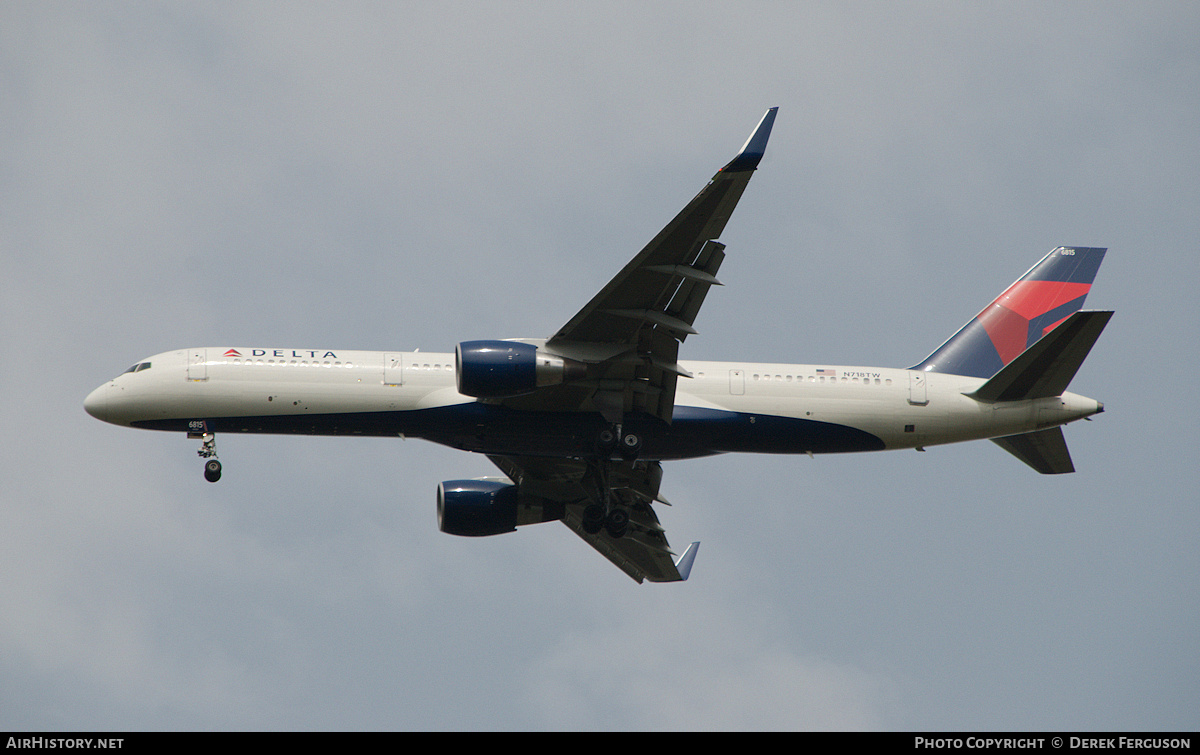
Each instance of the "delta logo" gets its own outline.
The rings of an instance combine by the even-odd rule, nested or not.
[[[252,357],[270,356],[275,357],[311,358],[320,359],[338,358],[335,352],[329,351],[324,351],[322,357],[317,354],[322,354],[322,350],[299,350],[277,349],[268,350],[256,348],[252,350]],[[223,356],[228,357],[245,357],[237,348],[232,348],[224,352]]]

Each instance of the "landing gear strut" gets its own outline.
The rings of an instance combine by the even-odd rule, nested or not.
[[[216,482],[220,479],[222,471],[222,466],[220,462],[217,458],[217,454],[215,446],[215,434],[206,432],[199,436],[202,441],[202,445],[197,453],[202,458],[209,459],[205,462],[204,473],[205,479],[210,482]]]

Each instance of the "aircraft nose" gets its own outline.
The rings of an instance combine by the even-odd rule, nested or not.
[[[85,411],[90,415],[97,419],[107,421],[108,417],[108,393],[109,385],[106,383],[91,392],[86,398],[84,402]]]

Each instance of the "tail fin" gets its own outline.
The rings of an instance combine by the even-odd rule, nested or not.
[[[1106,252],[1106,248],[1058,247],[1047,255],[927,358],[910,369],[986,378],[990,378],[1048,333],[1081,308]]]

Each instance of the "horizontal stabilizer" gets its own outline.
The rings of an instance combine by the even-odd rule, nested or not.
[[[1061,428],[1055,427],[1039,431],[992,439],[995,443],[1037,471],[1042,474],[1058,474],[1071,473],[1075,471]]]
[[[1027,349],[975,391],[967,395],[984,402],[1014,401],[1059,396],[1064,392],[1112,315],[1113,311],[1079,311]]]

